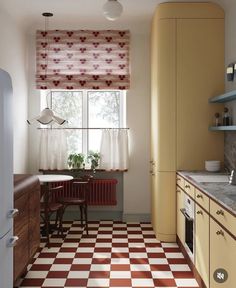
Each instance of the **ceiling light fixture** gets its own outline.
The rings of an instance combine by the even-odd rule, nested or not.
[[[67,121],[64,119],[60,118],[60,117],[55,115],[53,111],[49,108],[46,108],[41,111],[40,115],[30,120],[27,120],[28,124],[32,124],[33,122],[38,121],[40,124],[47,125],[53,122],[53,121],[58,124],[61,125],[65,123]]]
[[[121,15],[123,11],[123,7],[120,2],[117,1],[119,0],[109,0],[104,4],[103,9],[103,13],[105,17],[109,20],[113,21],[119,18]]]
[[[47,107],[41,111],[40,115],[30,120],[27,120],[28,124],[31,124],[35,122],[36,121],[38,121],[40,124],[47,125],[54,122],[60,125],[65,124],[63,123],[67,122],[66,120],[60,117],[55,115],[53,111],[49,108]],[[49,12],[46,12],[41,15],[45,17],[45,32],[47,32],[48,28],[48,19],[53,16],[53,14]],[[47,67],[48,61],[47,56],[45,59],[45,64]],[[45,50],[45,54],[48,55],[48,50]],[[45,78],[46,80],[46,75],[47,73],[45,68],[45,70]],[[46,97],[46,101],[47,99],[47,95],[45,95]]]

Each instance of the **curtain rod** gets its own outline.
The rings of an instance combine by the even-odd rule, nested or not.
[[[53,129],[60,130],[60,129],[63,130],[102,130],[106,129],[110,130],[114,129],[115,130],[128,130],[131,128],[92,128],[86,127],[88,128],[83,127],[79,128],[73,127],[74,128],[64,127],[66,128],[53,127],[49,128],[51,127],[39,127],[36,129],[43,130],[49,130]]]

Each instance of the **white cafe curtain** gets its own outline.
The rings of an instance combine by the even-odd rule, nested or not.
[[[40,132],[39,158],[39,168],[47,170],[48,169],[52,170],[55,169],[66,169],[67,167],[67,146],[66,131],[63,129],[41,129]]]
[[[100,151],[101,158],[100,161],[100,167],[101,169],[110,170],[124,170],[128,169],[128,133],[127,129],[104,129],[102,132],[101,146]]]

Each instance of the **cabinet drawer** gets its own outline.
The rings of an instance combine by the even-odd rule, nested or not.
[[[197,189],[195,189],[195,201],[207,211],[209,212],[209,203],[210,201],[208,196],[207,196],[199,190]]]
[[[28,219],[29,215],[28,204],[28,194],[26,193],[16,200],[14,202],[14,208],[19,210],[19,211],[18,215],[14,218],[14,234],[17,235],[24,233],[28,233]]]
[[[195,199],[195,187],[188,182],[189,181],[184,180],[184,191],[190,196],[194,199]]]
[[[19,277],[26,267],[28,262],[29,257],[28,244],[29,240],[28,235],[28,233],[22,233],[18,234],[19,240],[18,239],[17,244],[14,248],[14,281]]]
[[[226,210],[216,203],[214,201],[210,200],[210,214],[217,220],[229,231],[234,235],[236,235],[236,219],[233,215],[226,211]]]
[[[178,175],[176,177],[176,181],[177,185],[181,187],[183,190],[184,188],[185,182],[184,178]]]

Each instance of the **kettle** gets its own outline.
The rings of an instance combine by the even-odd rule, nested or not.
[[[232,185],[236,185],[236,172],[234,169],[233,171],[232,169],[231,174],[229,178],[229,184]]]

